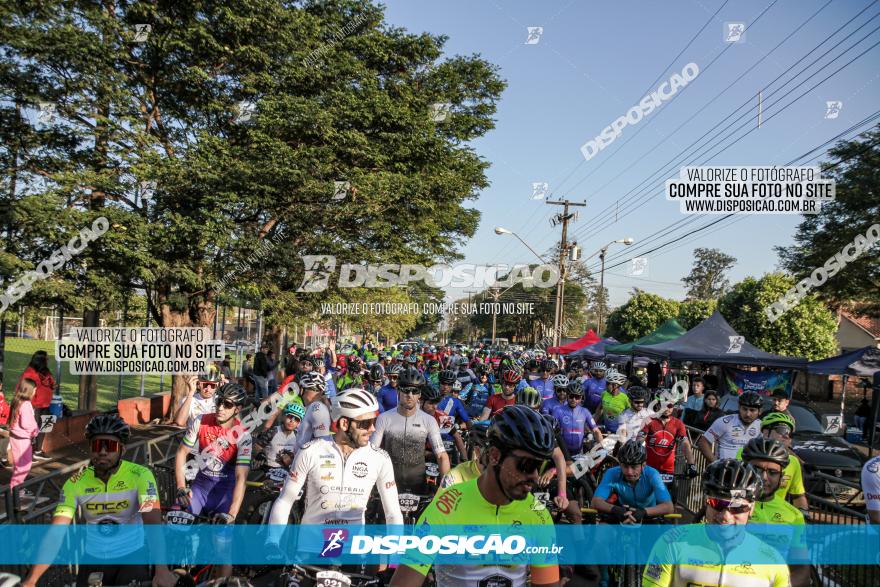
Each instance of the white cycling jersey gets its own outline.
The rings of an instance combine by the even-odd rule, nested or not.
[[[653,412],[647,408],[643,408],[635,413],[631,408],[627,408],[618,416],[619,426],[617,432],[617,436],[624,442],[631,439],[635,439],[645,426],[650,422]]]
[[[205,414],[214,413],[216,409],[216,399],[214,395],[208,398],[202,397],[201,392],[197,391],[193,395],[192,400],[190,404],[189,413],[187,417],[187,428],[195,420]],[[180,408],[186,403],[186,397],[180,402]]]
[[[880,511],[880,455],[866,462],[861,473],[861,483],[867,510]]]
[[[297,451],[301,450],[304,446],[315,438],[325,437],[331,435],[330,411],[322,401],[313,401],[306,409],[305,414],[297,431]]]
[[[331,438],[311,441],[297,454],[289,476],[278,498],[274,503],[270,515],[270,542],[278,543],[288,521],[291,507],[305,485],[306,491],[305,510],[301,521],[302,525],[315,524],[334,525],[365,524],[365,512],[372,488],[376,486],[383,505],[387,525],[404,524],[390,458],[385,451],[368,444],[351,452],[345,459],[339,445]],[[320,550],[321,544],[315,544],[314,547]],[[299,545],[306,550],[309,545]]]
[[[273,428],[274,432],[270,441],[265,450],[266,463],[271,467],[280,464],[275,461],[280,451],[284,450],[295,454],[297,450],[297,435],[296,431],[287,432],[283,430],[281,426]]]
[[[718,459],[736,459],[737,452],[751,440],[761,435],[761,422],[758,418],[747,427],[741,420],[738,414],[731,414],[716,420],[705,433],[707,439],[717,445]]]
[[[426,442],[429,443],[436,456],[446,451],[436,419],[420,409],[410,416],[405,417],[397,409],[384,412],[378,416],[375,430],[370,440],[375,446],[384,448],[387,452],[394,455],[393,467],[394,476],[400,487],[407,491],[419,492],[424,485],[426,466],[425,454]]]

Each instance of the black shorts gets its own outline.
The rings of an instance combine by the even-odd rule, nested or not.
[[[80,565],[76,580],[76,587],[88,587],[90,574],[98,572],[104,574],[100,582],[105,585],[126,585],[134,581],[138,582],[149,581],[152,577],[152,570],[150,566],[145,564],[135,565],[125,563],[134,559],[146,560],[147,556],[146,548],[142,548],[134,552],[116,559],[108,559],[103,564],[95,565]]]

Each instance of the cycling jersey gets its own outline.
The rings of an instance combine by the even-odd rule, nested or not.
[[[582,388],[584,392],[584,407],[593,412],[598,408],[601,403],[601,398],[607,387],[607,383],[604,377],[600,379],[591,378],[584,381]]]
[[[372,444],[384,448],[393,458],[394,478],[403,490],[418,493],[422,491],[425,480],[425,447],[427,441],[436,455],[446,452],[437,422],[434,417],[418,409],[413,415],[405,417],[397,409],[379,415],[376,422],[376,427],[371,439]]]
[[[330,414],[326,405],[320,401],[313,401],[307,408],[297,432],[297,450],[301,450],[303,446],[315,438],[323,437],[331,435],[330,424]]]
[[[637,438],[642,431],[644,425],[648,423],[654,412],[645,408],[635,412],[629,407],[619,415],[618,420],[619,424],[617,433],[622,442],[631,439]]]
[[[649,558],[656,560],[661,556],[693,562],[678,564],[650,563],[645,567],[642,579],[644,587],[701,587],[705,586],[720,587],[790,587],[790,576],[788,567],[775,548],[742,530],[741,541],[722,552],[720,548],[706,533],[706,525],[689,527],[686,535],[674,541],[661,540],[657,542]],[[762,564],[739,563],[724,564],[725,557],[740,560],[761,560]],[[773,564],[763,564],[767,560],[773,560]]]
[[[734,458],[740,448],[746,445],[748,441],[760,435],[760,420],[756,420],[747,427],[742,423],[738,414],[731,414],[714,421],[705,434],[707,439],[717,445],[718,459]]]
[[[73,519],[78,506],[87,524],[100,524],[102,532],[90,534],[84,548],[88,554],[97,558],[112,559],[127,555],[140,549],[144,544],[141,513],[160,509],[160,502],[154,475],[148,468],[121,459],[119,464],[106,483],[95,476],[93,467],[89,466],[72,476],[64,483],[54,515]],[[124,533],[120,537],[113,526],[121,524],[138,526],[137,531]]]
[[[347,373],[338,379],[336,383],[336,387],[338,391],[343,391],[350,388],[358,388],[362,387],[362,380],[361,376],[352,376]]]
[[[557,407],[565,405],[566,403],[565,401],[561,401],[554,396],[543,401],[542,405],[540,410],[542,414],[552,415],[554,411]]]
[[[613,396],[610,392],[606,391],[601,396],[602,411],[603,421],[608,432],[616,432],[619,425],[618,416],[626,409],[631,407],[628,396],[622,391]]]
[[[202,397],[201,392],[198,391],[193,394],[192,400],[190,404],[189,413],[187,417],[187,425],[197,418],[203,415],[213,413],[216,407],[216,401],[214,396],[207,398]],[[182,407],[186,400],[185,398],[181,401],[180,406]]]
[[[194,420],[187,429],[182,441],[194,453],[199,453],[202,457],[199,461],[199,476],[220,481],[234,479],[234,471],[236,466],[250,467],[252,442],[250,433],[244,431],[240,435],[236,429],[241,429],[239,419],[234,419],[232,427],[226,428],[217,423],[217,415],[213,413],[204,415]]]
[[[507,399],[504,398],[502,394],[497,394],[489,397],[485,406],[490,409],[490,417],[493,416],[499,412],[505,407],[509,405],[514,405],[516,401],[516,396],[514,395]]]
[[[377,395],[380,413],[383,412],[395,409],[397,405],[398,401],[397,388],[393,387],[389,384],[381,386]]]
[[[789,464],[783,469],[783,473],[779,488],[775,493],[776,496],[785,499],[789,494],[794,495],[802,495],[806,493],[805,487],[803,481],[802,467],[799,458],[793,454],[789,454]],[[736,460],[742,460],[742,453],[743,449],[741,446],[736,455]]]
[[[544,400],[551,398],[555,395],[555,391],[553,382],[551,378],[546,379],[538,378],[531,381],[531,386],[541,393]]]
[[[675,455],[676,445],[687,437],[686,428],[679,418],[671,417],[664,422],[662,418],[651,419],[644,427],[642,431],[645,435],[647,454],[647,464],[663,473],[670,474],[675,472]]]
[[[297,448],[297,444],[296,431],[287,432],[283,430],[281,426],[278,426],[273,429],[273,433],[270,441],[265,450],[266,463],[271,467],[279,465],[276,460],[279,452],[284,451],[295,453]]]
[[[269,541],[277,544],[288,522],[291,508],[304,486],[306,502],[301,524],[320,524],[335,525],[364,524],[367,505],[373,486],[377,488],[385,511],[387,524],[403,524],[391,461],[388,453],[370,444],[354,450],[345,458],[340,447],[334,440],[323,438],[308,443],[297,455],[285,484],[270,513]],[[299,548],[309,552],[320,551],[322,544],[299,544]]]
[[[565,445],[572,455],[577,455],[583,453],[583,442],[587,431],[595,429],[597,426],[590,412],[582,406],[578,405],[572,408],[566,404],[560,406],[555,409],[552,415],[559,422],[561,429],[561,435]]]
[[[867,461],[862,469],[861,476],[862,488],[864,495],[867,510],[880,511],[880,455]]]
[[[451,396],[446,396],[441,399],[437,406],[437,410],[441,411],[450,416],[458,423],[462,422],[469,423],[471,419],[462,401],[458,398]]]
[[[477,461],[473,460],[463,462],[450,470],[443,478],[441,482],[441,487],[444,488],[477,478],[481,475]]]
[[[492,393],[488,385],[478,384],[473,387],[469,396],[468,395],[467,407],[468,415],[472,418],[479,418],[487,402],[489,397]]]
[[[479,491],[476,478],[439,491],[420,517],[414,533],[419,534],[418,526],[423,525],[433,528],[437,525],[449,524],[456,525],[553,525],[552,519],[545,508],[536,507],[534,496],[530,493],[522,500],[516,500],[506,505],[498,506],[488,502]],[[467,587],[480,586],[515,587],[528,585],[526,565],[439,565],[434,568],[437,587]],[[543,565],[530,565],[531,583],[536,584],[551,583],[559,580],[559,567],[554,563]],[[426,576],[432,564],[407,565]],[[430,555],[416,555],[419,562],[430,559]],[[442,531],[433,530],[433,533],[442,535]]]
[[[633,485],[626,481],[619,466],[610,468],[606,471],[594,495],[610,503],[637,508],[645,508],[652,507],[660,503],[671,502],[671,497],[657,470],[649,466],[645,466],[639,480]],[[616,495],[616,501],[610,499],[612,495]]]

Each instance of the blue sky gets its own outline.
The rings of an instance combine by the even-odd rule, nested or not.
[[[739,216],[689,237],[690,230],[711,220],[710,216],[686,217],[663,194],[663,180],[676,176],[684,161],[707,165],[783,165],[877,111],[880,104],[880,46],[876,47],[786,108],[781,108],[879,40],[880,17],[871,21],[789,84],[782,86],[797,72],[880,12],[870,0],[730,0],[679,58],[673,59],[725,1],[713,0],[590,2],[585,1],[391,0],[386,3],[386,21],[391,25],[448,36],[446,54],[478,54],[498,67],[508,86],[499,103],[496,129],[474,143],[478,153],[492,164],[488,174],[491,184],[473,204],[483,215],[476,235],[460,247],[466,262],[481,264],[534,262],[534,257],[515,237],[494,235],[495,225],[515,231],[542,255],[559,239],[561,230],[548,222],[560,208],[532,199],[532,182],[549,182],[551,198],[587,202],[570,229],[586,257],[610,241],[631,236],[637,242],[624,253],[620,244],[609,251],[609,266],[680,235],[676,244],[648,256],[648,270],[640,277],[628,276],[629,264],[606,270],[606,281],[613,305],[625,303],[633,286],[679,300],[685,296],[680,279],[689,272],[695,247],[715,247],[739,259],[729,275],[733,281],[774,270],[779,262],[772,247],[789,244],[799,219],[797,215]],[[579,148],[690,61],[700,66],[700,74],[685,89],[634,126],[627,126],[613,143],[587,162]],[[764,89],[764,125],[722,153],[709,157],[748,129],[743,129],[711,150],[684,150],[750,98],[756,109],[758,91]],[[747,31],[743,43],[725,44],[723,37],[726,22],[750,23],[772,5]],[[798,65],[792,65],[858,13],[871,6],[859,17]],[[827,100],[844,102],[837,119],[825,119]],[[866,38],[817,75],[797,85],[867,34]],[[823,10],[775,51],[770,50],[828,2]],[[537,44],[526,44],[527,27],[544,27]],[[684,221],[670,232],[649,236],[677,221]],[[448,290],[449,299],[459,297],[461,290]],[[735,116],[712,132],[718,134]],[[734,79],[735,83],[707,106]],[[737,78],[764,57],[749,73]]]

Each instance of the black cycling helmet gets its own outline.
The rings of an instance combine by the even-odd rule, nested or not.
[[[422,386],[421,395],[421,399],[426,402],[433,403],[437,403],[441,400],[441,395],[438,389],[426,383]]]
[[[493,417],[488,432],[490,443],[499,448],[502,452],[518,449],[522,450],[540,458],[548,459],[552,454],[554,446],[554,435],[551,427],[541,414],[525,406],[519,405],[511,405],[506,407]]]
[[[93,417],[86,426],[85,431],[86,438],[90,439],[98,435],[108,435],[117,437],[123,444],[127,443],[130,438],[130,426],[117,414],[100,414]]]
[[[632,386],[627,392],[630,402],[637,401],[647,402],[647,401],[651,393],[646,389],[642,387],[638,386]]]
[[[384,380],[384,371],[383,367],[379,364],[374,364],[370,369],[367,378],[372,382],[376,382]]]
[[[220,387],[215,394],[215,401],[218,403],[225,400],[233,402],[236,406],[241,406],[245,403],[247,396],[245,389],[240,385],[236,383],[227,383]]]
[[[763,404],[763,400],[759,394],[753,391],[748,391],[741,394],[738,401],[740,406],[750,407],[755,408],[761,408]]]
[[[583,384],[582,380],[576,379],[571,379],[565,391],[570,395],[584,395]]]
[[[755,468],[742,461],[734,459],[722,459],[714,462],[707,468],[703,476],[703,489],[706,497],[715,497],[729,500],[735,498],[740,498],[753,501],[760,497],[763,491],[763,482],[760,474]]]
[[[624,443],[620,448],[617,454],[617,459],[621,464],[632,465],[637,465],[645,463],[647,459],[647,451],[644,445],[637,440],[631,439]]]
[[[749,441],[742,451],[742,460],[748,462],[755,460],[764,460],[773,462],[778,464],[783,468],[788,466],[790,458],[788,452],[782,443],[776,440],[773,440],[759,436]]]
[[[424,377],[416,368],[407,368],[400,373],[398,382],[399,388],[406,388],[413,387],[420,388],[425,385],[426,382]]]
[[[457,375],[453,370],[449,369],[445,369],[440,372],[438,376],[438,380],[440,384],[447,384],[451,385],[453,383],[457,380]]]

